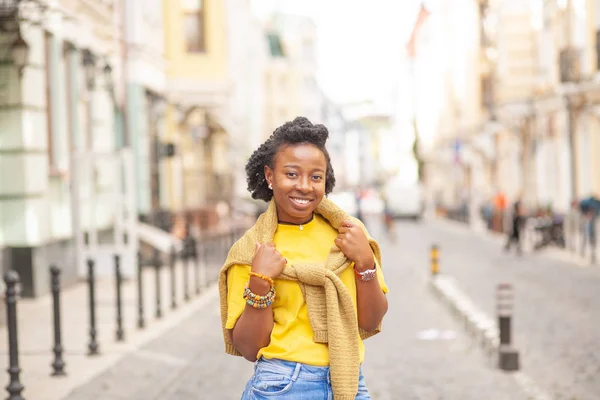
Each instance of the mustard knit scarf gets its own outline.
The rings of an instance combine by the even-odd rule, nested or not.
[[[352,264],[337,246],[333,245],[329,254],[324,263],[287,265],[277,279],[285,279],[299,282],[303,294],[308,308],[309,319],[314,333],[314,341],[318,343],[328,343],[332,386],[335,400],[354,400],[358,389],[358,383],[360,362],[358,337],[365,339],[379,332],[381,327],[371,333],[358,328],[357,316],[350,293],[338,276],[343,271]],[[272,242],[278,223],[275,201],[271,200],[267,211],[260,216],[254,226],[247,231],[244,236],[233,245],[219,276],[220,303],[222,324],[226,350],[228,354],[242,356],[231,344],[229,333],[225,326],[227,318],[227,269],[233,265],[251,265],[257,242],[262,243]],[[351,217],[332,202],[324,198],[315,212],[325,217],[335,229],[339,229],[344,220],[351,220],[366,232],[364,225],[358,220]],[[380,245],[367,234],[377,262],[381,265]]]

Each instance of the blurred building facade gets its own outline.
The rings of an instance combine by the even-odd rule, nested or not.
[[[329,138],[327,144],[327,148],[330,154],[331,162],[336,178],[336,190],[347,190],[350,186],[351,181],[348,175],[348,168],[347,161],[350,157],[347,144],[348,138],[347,134],[350,126],[344,115],[341,107],[330,100],[323,94],[322,115],[322,120],[316,122],[324,124],[328,128],[329,134]]]
[[[167,90],[170,106],[167,113],[167,138],[175,145],[177,155],[168,160],[169,178],[166,190],[171,200],[171,211],[192,212],[203,226],[210,225],[217,201],[227,199],[231,195],[232,179],[228,167],[227,149],[235,133],[231,121],[230,102],[232,90],[232,83],[229,71],[229,49],[227,41],[227,7],[223,1],[199,1],[163,2],[165,21],[165,52],[167,60]]]
[[[269,48],[269,56],[266,68],[265,84],[266,88],[265,120],[266,124],[264,134],[265,140],[278,127],[287,121],[291,121],[298,116],[304,116],[313,122],[320,122],[324,119],[322,113],[325,100],[316,80],[317,67],[316,47],[317,43],[316,28],[313,21],[309,17],[284,15],[279,14],[272,17],[266,24],[266,37]]]
[[[589,196],[600,189],[600,172],[598,160],[600,136],[597,113],[598,91],[598,33],[600,1],[520,1],[516,0],[471,2],[454,0],[441,3],[422,25],[417,40],[416,69],[421,92],[438,91],[429,97],[425,94],[418,104],[419,131],[430,130],[433,140],[422,145],[427,158],[426,183],[430,196],[447,207],[455,207],[466,200],[471,203],[484,201],[497,193],[502,193],[511,201],[522,200],[529,208],[551,206],[557,211],[566,212],[572,199]],[[439,104],[429,98],[439,97],[445,99]],[[438,66],[426,68],[435,59]],[[432,116],[436,123],[427,122]],[[426,81],[434,82],[427,88]]]
[[[115,123],[116,109],[114,83],[121,77],[118,62],[121,33],[115,22],[122,6],[120,1],[78,1],[60,0],[49,5],[31,1],[3,2],[0,7],[1,50],[5,57],[0,69],[0,199],[0,249],[3,253],[3,269],[15,268],[22,278],[22,296],[35,296],[48,290],[48,268],[51,262],[63,267],[65,283],[72,282],[82,266],[75,263],[76,244],[73,236],[92,227],[103,229],[111,225],[114,216],[108,208],[91,216],[89,208],[81,212],[79,224],[73,224],[73,211],[82,200],[92,197],[101,202],[110,197],[114,187],[110,171],[98,167],[104,161],[99,159],[92,179],[72,180],[73,173],[82,167],[79,163],[86,155],[111,154],[117,149],[121,135]],[[80,190],[81,198],[75,199],[72,195],[74,185]]]
[[[170,199],[165,188],[166,161],[163,156],[166,142],[166,122],[165,118],[167,81],[165,51],[163,7],[161,0],[126,0],[121,20],[124,25],[122,29],[125,33],[122,57],[125,74],[124,79],[125,91],[125,136],[122,142],[132,149],[136,166],[135,172],[138,212],[146,220],[156,220],[158,210],[169,206]]]
[[[408,48],[414,83],[415,129],[420,137],[418,151],[422,154],[425,164],[424,182],[427,189],[428,202],[440,205],[459,204],[464,201],[465,194],[489,185],[491,178],[486,162],[490,156],[485,141],[476,141],[474,136],[481,131],[486,112],[481,86],[489,72],[488,59],[481,44],[480,11],[477,2],[458,0],[443,2],[431,13],[423,6],[415,24]]]

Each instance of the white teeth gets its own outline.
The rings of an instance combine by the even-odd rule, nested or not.
[[[293,198],[294,201],[300,204],[308,204],[309,200]]]

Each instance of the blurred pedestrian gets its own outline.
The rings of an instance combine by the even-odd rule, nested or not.
[[[581,212],[579,208],[579,201],[575,200],[572,200],[570,209],[567,215],[565,223],[566,238],[567,246],[570,251],[574,253],[576,252],[576,247],[577,239],[581,231],[582,224],[581,219]]]
[[[255,363],[253,377],[249,380],[241,400],[274,398],[299,399],[370,399],[361,366],[364,359],[364,339],[379,332],[382,319],[387,310],[386,287],[381,270],[381,258],[379,246],[369,235],[360,221],[350,216],[324,196],[334,189],[335,179],[329,156],[325,146],[329,131],[322,125],[314,125],[305,118],[299,117],[275,130],[272,136],[253,153],[246,166],[248,189],[253,197],[269,203],[268,209],[231,249],[219,277],[222,324],[227,353],[240,356]]]
[[[506,198],[503,192],[498,191],[494,198],[494,208],[493,227],[493,231],[504,233],[504,218],[506,206]]]
[[[508,233],[507,240],[504,250],[509,251],[512,244],[516,244],[516,251],[518,255],[522,255],[521,233],[524,223],[524,218],[520,201],[516,201],[513,206],[513,210],[511,218],[511,231]]]
[[[389,206],[389,201],[385,195],[380,195],[383,203],[383,214],[384,224],[388,238],[393,242],[394,242],[396,238],[395,223],[393,214]]]
[[[595,210],[591,207],[586,207],[583,211],[583,238],[581,250],[581,257],[585,256],[585,251],[587,246],[589,245],[590,251],[591,262],[595,264],[596,256],[596,226],[597,214]]]

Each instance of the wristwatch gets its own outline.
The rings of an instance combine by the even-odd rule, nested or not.
[[[354,270],[357,276],[361,281],[365,282],[373,280],[376,276],[376,265],[374,265],[373,269],[366,270],[362,272],[358,271],[355,267]]]

